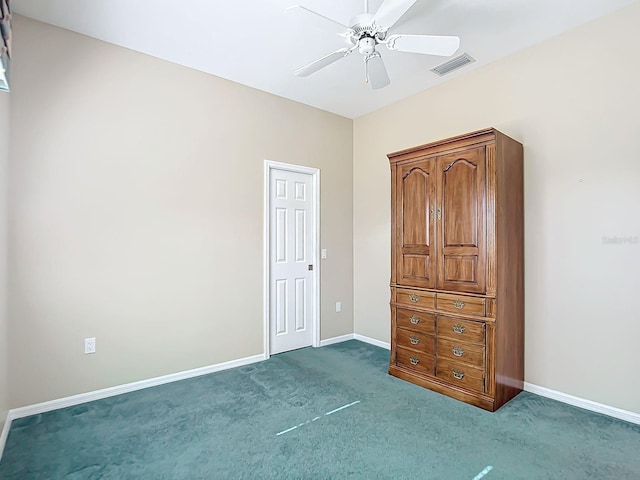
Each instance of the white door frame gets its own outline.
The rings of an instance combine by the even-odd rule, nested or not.
[[[270,358],[270,201],[271,195],[270,178],[272,170],[281,170],[311,175],[314,192],[312,200],[312,220],[315,232],[313,239],[313,282],[314,280],[312,315],[312,347],[320,347],[320,261],[319,256],[320,234],[320,170],[315,168],[277,162],[265,160],[264,167],[264,250],[263,254],[264,274],[263,283],[264,287],[263,298],[264,338],[264,351],[265,359]]]

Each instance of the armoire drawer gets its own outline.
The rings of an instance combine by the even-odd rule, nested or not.
[[[396,363],[403,366],[422,372],[434,375],[435,367],[435,358],[433,355],[399,347],[396,348]]]
[[[414,330],[419,330],[426,333],[435,334],[435,316],[431,314],[400,308],[396,308],[396,326],[402,328],[406,328]]]
[[[475,343],[484,345],[485,341],[485,323],[459,319],[448,317],[438,316],[437,325],[437,334],[438,338],[447,338],[459,341],[471,343]]]
[[[428,308],[434,309],[435,305],[435,294],[430,292],[401,288],[397,288],[396,293],[396,303],[415,307]]]
[[[437,354],[438,358],[446,358],[453,361],[461,362],[480,368],[484,368],[485,348],[481,345],[468,343],[460,341],[452,340],[445,338],[438,338],[437,343]]]
[[[473,315],[485,316],[486,314],[485,298],[474,297],[451,294],[438,293],[436,297],[436,307],[438,310],[442,310],[459,313]]]
[[[475,368],[465,364],[438,357],[436,377],[446,381],[451,384],[474,390],[481,392],[484,390],[484,369]]]
[[[396,341],[398,346],[412,349],[431,354],[432,356],[435,352],[435,337],[418,331],[407,330],[400,328],[396,328]]]

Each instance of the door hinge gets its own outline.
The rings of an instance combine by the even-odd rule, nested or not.
[[[308,265],[308,270],[311,271],[313,270],[313,265],[311,264]]]

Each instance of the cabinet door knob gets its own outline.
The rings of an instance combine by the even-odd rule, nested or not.
[[[415,294],[411,294],[410,297],[409,296],[411,302],[416,303],[420,300],[420,298],[419,296]]]
[[[420,323],[420,318],[414,315],[412,315],[409,320],[411,324],[416,325]]]
[[[464,349],[458,346],[454,346],[452,349],[452,353],[456,356],[458,357],[462,357],[464,354],[465,353]]]
[[[452,374],[456,379],[461,380],[464,378],[464,372],[460,370],[454,369],[452,372]]]
[[[437,216],[438,220],[441,220],[442,216],[442,209],[439,207],[438,206],[437,212]]]
[[[411,344],[416,345],[417,345],[421,342],[420,341],[419,337],[414,336],[410,336],[410,340]]]
[[[418,365],[420,361],[419,360],[417,357],[410,357],[410,361],[411,365]]]

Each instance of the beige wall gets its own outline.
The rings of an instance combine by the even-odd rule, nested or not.
[[[639,4],[355,121],[353,136],[351,121],[220,79],[20,17],[16,18],[11,127],[9,250],[11,341],[11,408],[255,354],[262,353],[262,179],[264,159],[308,165],[322,169],[322,246],[330,251],[322,266],[322,339],[352,332],[355,310],[355,332],[389,342],[389,169],[385,153],[492,125],[524,143],[526,168],[526,378],[528,382],[640,413],[640,387],[633,380],[640,355],[630,339],[640,338],[640,325],[632,303],[639,293],[635,273],[640,267],[640,244],[604,245],[603,237],[640,237],[640,165],[637,160],[640,119],[640,71],[634,63]],[[82,355],[82,340],[96,335],[98,354]],[[0,123],[8,114],[8,100],[0,99]],[[343,312],[334,314],[334,302],[343,301]],[[2,406],[2,360],[0,355],[0,411]]]
[[[7,171],[9,152],[10,97],[7,92],[0,92],[0,432],[5,421],[8,408],[9,397],[8,392],[8,336],[6,283],[7,277],[7,179]]]
[[[354,124],[354,264],[355,332],[389,342],[390,208],[390,174],[386,153],[493,125],[525,144],[526,301],[526,381],[530,383],[640,413],[640,383],[636,382],[640,353],[636,345],[640,335],[640,322],[635,302],[639,296],[640,244],[603,244],[603,237],[640,237],[640,142],[640,68],[635,60],[640,42],[640,3],[624,10],[359,119]]]
[[[352,121],[221,79],[20,17],[15,20],[11,130],[9,272],[11,335],[10,406],[16,407],[110,386],[263,353],[263,168],[265,159],[321,168],[321,243],[330,253],[322,265],[322,339],[353,332],[352,285]],[[98,354],[83,355],[83,338],[96,336]],[[335,314],[334,303],[342,300],[343,312]]]

